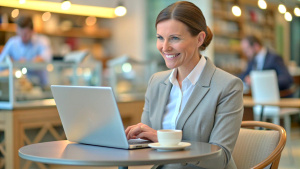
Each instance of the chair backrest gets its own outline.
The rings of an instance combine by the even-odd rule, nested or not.
[[[265,70],[261,71],[251,71],[250,75],[251,81],[251,90],[253,99],[257,102],[274,101],[278,101],[280,98],[279,89],[278,85],[277,76],[275,70]]]
[[[253,121],[243,121],[241,127],[239,135],[234,149],[232,155],[238,169],[261,169],[269,166],[273,169],[277,169],[280,161],[281,154],[286,142],[286,133],[283,127],[275,124],[265,122]],[[257,130],[253,129],[255,127],[262,127],[268,129],[272,130]],[[245,129],[250,127],[251,129]]]

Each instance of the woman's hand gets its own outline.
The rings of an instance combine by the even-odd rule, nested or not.
[[[154,141],[152,142],[157,142],[157,131],[153,129],[145,124],[142,123],[138,123],[138,124],[127,127],[125,131],[128,140],[130,139],[134,139],[139,138]]]

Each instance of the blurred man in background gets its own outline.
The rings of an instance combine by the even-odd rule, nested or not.
[[[248,59],[248,65],[246,71],[239,75],[239,76],[243,81],[246,85],[250,86],[251,84],[250,76],[249,75],[252,70],[275,70],[277,75],[278,80],[278,84],[280,91],[288,89],[292,86],[293,82],[293,79],[284,63],[282,58],[277,54],[271,51],[262,45],[262,44],[261,40],[254,36],[247,36],[241,40],[241,46],[242,50],[247,57]]]
[[[32,62],[36,63],[45,62],[50,62],[52,59],[52,53],[49,41],[47,37],[41,35],[35,34],[33,24],[32,18],[28,16],[21,16],[16,20],[17,28],[17,36],[11,37],[5,45],[2,52],[0,56],[0,62],[2,62],[4,58],[8,56],[15,62]],[[47,74],[47,70],[41,70],[29,69],[27,74],[28,78],[35,76],[39,78],[39,84],[43,87],[48,83]]]

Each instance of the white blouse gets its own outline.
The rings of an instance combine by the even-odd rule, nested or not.
[[[164,128],[162,129],[176,129],[176,124],[178,120],[178,119],[183,112],[182,111],[184,108],[195,87],[196,82],[197,82],[201,75],[205,65],[206,65],[206,61],[205,57],[202,56],[198,63],[186,78],[183,80],[182,85],[182,90],[180,87],[178,82],[176,78],[177,74],[177,68],[173,69],[172,73],[170,75],[169,79],[173,86],[172,87],[169,97],[168,102],[165,108],[162,127]]]

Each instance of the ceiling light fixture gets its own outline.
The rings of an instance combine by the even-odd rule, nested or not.
[[[26,2],[26,0],[19,0],[20,5],[21,4],[25,4]]]
[[[288,21],[290,21],[288,22],[292,21],[292,17],[291,13],[287,12],[284,14],[284,18]]]
[[[68,0],[63,0],[61,6],[62,11],[63,10],[67,10],[70,9],[71,5],[71,2]]]
[[[268,8],[267,7],[267,4],[265,0],[258,0],[258,4],[259,8],[264,9]]]
[[[72,3],[72,7],[68,10],[62,10],[61,8],[61,0],[60,1],[60,2],[40,1],[36,0],[27,0],[25,4],[20,4],[19,1],[13,0],[0,0],[0,6],[18,9],[23,9],[39,11],[45,12],[46,11],[53,13],[58,13],[71,15],[88,16],[94,16],[100,18],[116,18],[116,16],[114,12],[115,8],[104,7],[94,6],[85,5],[75,4]]]
[[[296,6],[294,9],[294,14],[298,17],[300,17],[300,10],[299,6]]]
[[[96,24],[97,20],[97,18],[92,16],[90,16],[86,18],[85,22],[87,26],[94,26]]]
[[[236,16],[238,17],[241,16],[241,10],[239,6],[236,5],[232,7],[232,13]]]
[[[13,18],[17,18],[18,17],[20,12],[19,13],[19,9],[14,9],[11,13],[11,17]]]
[[[238,0],[235,0],[234,4],[232,8],[232,12],[234,16],[235,14],[235,16],[240,17],[241,15],[241,10],[239,6],[238,7],[238,3],[239,5]]]
[[[119,2],[118,6],[115,8],[115,15],[118,16],[122,16],[126,15],[127,11],[127,10],[123,4],[122,2]]]
[[[279,12],[283,14],[286,13],[286,8],[284,4],[279,4],[278,9]]]
[[[50,20],[51,16],[51,13],[50,12],[46,12],[42,14],[42,20],[45,22],[49,20]]]

